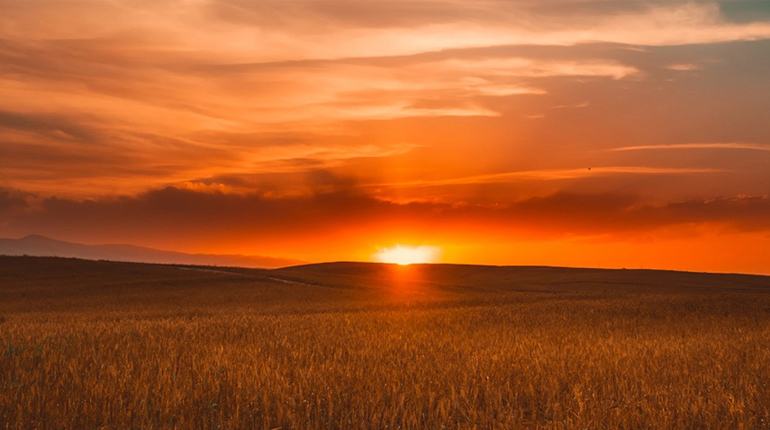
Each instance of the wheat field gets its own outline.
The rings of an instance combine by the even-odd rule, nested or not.
[[[7,429],[524,429],[770,429],[770,299],[765,279],[756,277],[748,288],[745,279],[721,279],[718,288],[703,280],[703,289],[606,288],[566,286],[563,272],[546,289],[531,279],[510,290],[470,291],[437,287],[447,281],[411,283],[415,295],[384,295],[390,281],[383,281],[381,290],[349,288],[349,282],[320,281],[316,272],[313,284],[271,272],[228,273],[167,267],[55,259],[3,259],[0,269],[0,428]]]

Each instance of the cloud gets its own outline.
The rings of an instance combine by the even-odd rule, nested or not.
[[[675,175],[721,173],[725,171],[719,169],[697,168],[669,168],[634,166],[606,166],[575,169],[552,169],[525,171],[509,172],[493,174],[479,175],[431,181],[414,181],[408,182],[371,184],[370,187],[397,187],[401,188],[418,187],[425,187],[468,184],[484,184],[495,183],[546,180],[562,180],[593,177],[603,177],[615,175]]]
[[[679,144],[657,145],[643,145],[614,148],[611,151],[630,151],[653,150],[682,149],[730,149],[745,150],[766,151],[770,151],[770,145],[766,144],[743,143],[737,142],[729,142],[725,143],[693,143]]]
[[[290,46],[306,58],[360,57],[370,55],[405,55],[446,49],[519,44],[568,45],[596,41],[644,45],[674,45],[723,42],[737,40],[753,40],[770,36],[770,27],[766,21],[735,22],[726,19],[718,4],[707,2],[629,2],[615,3],[602,1],[588,2],[549,2],[545,5],[534,2],[513,2],[501,0],[468,3],[459,1],[369,2],[330,1],[254,2],[228,0],[210,3],[216,17],[239,28],[256,28],[268,40],[272,39],[283,47]],[[315,30],[301,32],[297,29],[306,22],[313,22]],[[341,40],[349,41],[342,48]],[[306,37],[315,39],[309,44]],[[270,51],[271,56],[281,55]]]
[[[35,197],[36,195],[19,190],[0,188],[0,216],[27,209],[30,205],[28,200]]]
[[[347,246],[362,246],[375,239],[394,232],[409,232],[420,237],[452,241],[467,237],[486,238],[476,240],[546,240],[569,237],[587,237],[602,235],[613,241],[624,242],[633,236],[655,234],[673,229],[698,235],[701,227],[710,230],[722,228],[737,231],[770,231],[770,198],[766,196],[742,196],[705,200],[686,200],[654,205],[634,195],[557,193],[493,206],[477,205],[455,205],[431,202],[401,204],[377,199],[363,193],[354,180],[338,177],[328,172],[319,172],[306,179],[316,193],[309,195],[275,198],[264,193],[234,194],[215,189],[164,188],[129,197],[82,200],[47,198],[34,207],[23,204],[23,192],[0,191],[0,199],[3,203],[2,221],[6,235],[43,234],[65,239],[91,243],[126,242],[169,248],[201,250],[207,246],[218,246],[264,253],[279,245],[283,255],[295,254],[298,249],[335,237]]]
[[[23,113],[7,111],[0,111],[0,128],[11,129],[16,131],[37,133],[60,139],[71,140],[75,140],[93,143],[99,141],[100,135],[83,123],[85,118],[69,118],[65,115],[32,113]]]
[[[469,59],[452,59],[428,64],[422,67],[432,67],[471,75],[494,76],[535,77],[570,76],[592,76],[609,77],[615,79],[621,79],[639,72],[636,68],[609,61],[588,60],[578,61],[550,60],[540,60],[510,57],[501,58]]]
[[[637,70],[610,60],[567,60],[496,56],[464,58],[456,55],[416,58],[349,59],[279,63],[231,64],[216,56],[188,52],[181,40],[170,39],[168,48],[159,49],[155,42],[122,34],[112,37],[47,39],[30,36],[18,41],[0,39],[0,78],[5,96],[0,102],[0,137],[5,143],[2,166],[14,179],[14,186],[51,193],[77,195],[128,192],[209,177],[301,168],[301,163],[286,162],[297,159],[314,168],[330,168],[359,157],[392,158],[424,144],[392,142],[369,143],[344,128],[352,122],[442,118],[500,117],[502,113],[487,101],[491,98],[541,96],[547,93],[535,83],[521,80],[548,77],[605,77],[619,80]]]
[[[623,151],[602,151],[623,142],[630,147],[664,142],[713,140],[759,142],[765,139],[763,90],[767,82],[763,57],[770,31],[767,19],[734,19],[735,13],[714,3],[612,2],[519,2],[496,0],[473,2],[452,0],[363,2],[343,1],[139,0],[65,2],[40,0],[32,2],[12,1],[0,3],[0,170],[4,185],[68,199],[136,194],[166,186],[223,188],[231,193],[268,192],[273,196],[308,195],[307,174],[321,169],[358,178],[358,188],[373,184],[466,188],[449,196],[438,190],[417,197],[435,201],[474,201],[475,186],[515,182],[519,188],[503,190],[522,198],[571,189],[558,187],[583,179],[601,178],[602,191],[654,192],[651,177],[671,179],[664,190],[680,186],[696,196],[707,182],[693,179],[721,172],[736,178],[724,195],[766,193],[756,185],[761,168],[745,158],[704,160],[681,166],[651,152],[637,160],[621,159]],[[707,64],[699,73],[670,73],[665,66]],[[394,187],[381,197],[394,199],[410,191]]]
[[[694,64],[683,63],[679,63],[677,64],[673,64],[666,66],[666,69],[676,71],[690,71],[701,70],[705,67],[700,65]]]

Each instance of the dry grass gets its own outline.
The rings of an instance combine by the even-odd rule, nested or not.
[[[567,294],[509,291],[463,294],[423,290],[419,299],[383,301],[381,291],[367,295],[340,289],[265,281],[265,274],[255,272],[249,283],[221,274],[180,272],[175,269],[131,266],[132,275],[143,282],[119,284],[109,273],[127,274],[127,266],[100,266],[106,275],[81,282],[74,275],[60,285],[92,285],[74,294],[41,281],[46,275],[24,277],[24,290],[37,292],[25,297],[7,281],[20,278],[16,272],[0,276],[11,299],[0,299],[0,429],[52,428],[105,429],[144,428],[298,429],[303,428],[490,428],[750,429],[770,428],[770,297],[759,291],[654,292],[606,295],[590,290]],[[46,295],[69,305],[63,308],[44,299]],[[192,290],[181,293],[187,282],[198,282]],[[168,282],[180,275],[184,283]],[[116,281],[111,289],[98,288]]]

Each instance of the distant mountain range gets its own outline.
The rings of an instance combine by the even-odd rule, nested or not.
[[[304,263],[297,260],[260,256],[199,254],[190,254],[123,244],[88,245],[61,241],[38,235],[31,235],[18,239],[0,239],[0,255],[54,256],[86,259],[169,264],[202,265],[231,266],[257,268],[274,268],[291,266]]]

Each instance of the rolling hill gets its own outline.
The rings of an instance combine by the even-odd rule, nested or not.
[[[706,273],[640,269],[601,269],[534,266],[492,266],[478,265],[432,264],[401,266],[375,263],[337,262],[286,267],[271,271],[275,277],[302,283],[356,289],[375,288],[386,288],[395,283],[405,284],[426,289],[471,292],[510,292],[514,291],[555,293],[584,292],[618,293],[622,292],[709,291],[770,291],[770,277],[757,275]]]
[[[144,306],[173,303],[177,306],[209,307],[221,305],[256,308],[312,303],[342,309],[356,308],[363,303],[373,306],[389,306],[395,303],[477,303],[547,295],[556,298],[637,296],[648,294],[763,294],[770,293],[770,276],[699,273],[669,271],[588,269],[551,267],[458,265],[442,264],[402,266],[376,263],[341,262],[295,266],[277,269],[260,269],[183,265],[167,265],[106,261],[93,261],[69,258],[0,256],[0,312],[4,303],[14,308],[101,306],[131,307],[140,303]]]
[[[368,263],[328,263],[273,269],[151,264],[50,257],[0,256],[0,422],[13,429],[42,428],[298,428],[315,429],[408,428],[554,428],[578,429],[587,428],[765,428],[768,421],[770,352],[770,277],[663,271],[445,265],[400,266]]]

